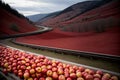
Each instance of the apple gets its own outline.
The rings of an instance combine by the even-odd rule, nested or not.
[[[7,62],[6,64],[5,62],[4,67],[7,68],[9,64]]]
[[[63,69],[58,69],[58,74],[63,74],[64,73]]]
[[[24,65],[29,66],[30,66],[30,63],[27,63]]]
[[[43,65],[41,63],[37,63],[37,67],[39,67]]]
[[[35,68],[36,72],[40,73],[42,71],[41,67],[37,67]]]
[[[13,68],[14,66],[18,66],[17,65],[16,63],[12,63]]]
[[[72,80],[69,76],[66,80]]]
[[[77,80],[86,80],[84,78],[80,77],[78,77]]]
[[[54,79],[58,79],[58,75],[57,72],[53,72],[52,76],[53,78]]]
[[[113,76],[112,75],[111,80],[118,80],[118,77],[117,76]]]
[[[76,77],[76,74],[74,73],[70,73],[70,77],[73,79],[77,78]]]
[[[42,74],[40,73],[36,73],[36,77],[39,78],[40,78]]]
[[[46,80],[44,79],[46,78],[43,77],[39,78],[39,80]]]
[[[33,78],[29,77],[31,78],[26,79],[29,80],[33,80]]]
[[[57,67],[52,67],[52,71],[55,72],[57,71]]]
[[[72,68],[70,68],[69,73],[74,73],[76,71]]]
[[[22,59],[21,64],[25,65],[23,64],[25,64],[27,63],[23,60]]]
[[[99,78],[94,78],[94,80],[102,80]]]
[[[58,65],[56,63],[52,63],[52,66],[55,67]]]
[[[73,68],[74,70],[78,70],[78,67],[74,65]]]
[[[38,80],[38,78],[34,78],[33,80]]]
[[[24,66],[23,64],[20,68],[23,70],[27,69],[26,68],[25,64]]]
[[[25,75],[23,75],[25,79],[27,79],[31,76],[30,75],[27,71],[26,73],[23,74]]]
[[[31,77],[34,78],[36,77],[36,74],[31,74]]]
[[[82,73],[85,69],[84,67],[80,66],[79,69]]]
[[[47,71],[47,76],[52,76],[52,73],[54,73],[50,70]]]
[[[35,63],[34,64],[33,63],[31,67],[34,68],[37,66]]]
[[[93,76],[89,74],[87,75],[86,75],[85,79],[88,80],[93,80]]]
[[[103,75],[103,72],[101,70],[97,70],[96,73],[98,74]]]
[[[101,75],[96,73],[97,74],[92,75],[96,78],[101,78]]]
[[[50,77],[46,77],[46,79],[44,80],[54,80]]]
[[[82,73],[80,72],[76,72],[76,76],[78,77],[81,77],[82,75]]]
[[[34,74],[35,73],[35,69],[30,69],[29,73],[30,71],[30,74]]]
[[[47,68],[42,68],[42,73],[46,73],[47,72]]]
[[[26,69],[29,70],[31,69],[31,66],[27,66]]]
[[[3,69],[3,73],[6,74],[7,74],[7,69]]]
[[[70,76],[69,72],[64,72],[64,75],[66,78]]]
[[[66,68],[65,67],[64,72],[69,72],[69,70],[70,69]]]
[[[21,79],[23,77],[23,73],[21,72],[19,72],[18,75]]]
[[[52,68],[51,64],[50,66],[49,64],[47,67],[48,70],[51,70]]]
[[[65,80],[65,76],[63,75],[59,75],[58,80]]]
[[[102,79],[110,79],[111,75],[109,73],[105,73],[102,77]]]

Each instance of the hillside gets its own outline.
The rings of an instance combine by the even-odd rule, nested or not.
[[[67,32],[61,31],[57,29],[54,30],[43,34],[39,34],[35,36],[34,35],[30,36],[22,37],[16,39],[17,43],[18,42],[24,43],[37,45],[44,46],[59,48],[74,50],[83,51],[94,52],[103,54],[112,55],[116,55],[120,56],[120,49],[119,45],[120,45],[119,39],[120,33],[120,28],[118,27],[113,27],[115,28],[111,28],[106,31],[107,32],[99,33],[87,32],[83,33]]]
[[[119,11],[120,6],[120,2],[119,0],[115,0],[113,1],[112,1],[108,3],[107,4],[97,8],[91,10],[83,14],[79,15],[79,16],[67,21],[62,22],[57,25],[57,26],[61,28],[61,30],[67,31],[78,32],[94,31],[101,32],[101,31],[105,31],[105,29],[111,27],[115,26],[119,26],[120,24],[120,9]]]
[[[7,4],[4,3],[0,1],[0,34],[1,36],[15,34],[29,32],[37,30],[37,28],[29,23],[27,19],[22,15],[21,15],[18,13],[16,13],[17,11],[13,9]],[[14,13],[15,11],[16,15]]]
[[[37,24],[48,26],[55,27],[61,26],[62,25],[61,22],[65,22],[70,20],[74,18],[80,16],[78,15],[84,14],[84,13],[96,8],[101,6],[111,1],[112,0],[105,0],[107,1],[102,0],[100,1],[86,1],[75,4],[65,9],[58,14],[54,17],[47,19],[42,22],[39,23],[39,21]]]

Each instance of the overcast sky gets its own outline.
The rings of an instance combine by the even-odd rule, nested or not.
[[[42,13],[49,13],[57,11],[62,10],[76,3],[81,2],[86,0],[1,0],[4,1],[6,3],[7,3],[12,7],[14,8],[19,12],[26,16],[31,15]]]

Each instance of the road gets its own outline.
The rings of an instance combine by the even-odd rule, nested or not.
[[[25,33],[15,34],[7,36],[0,36],[0,39],[5,39],[12,38],[25,36],[37,34],[41,34],[45,32],[47,32],[53,30],[53,29],[48,27],[36,25],[38,27],[43,29],[39,29],[35,31]]]

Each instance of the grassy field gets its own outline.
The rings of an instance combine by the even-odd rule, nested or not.
[[[120,64],[116,62],[112,63],[114,62],[108,61],[107,61],[99,59],[94,59],[90,58],[80,57],[70,55],[60,54],[53,52],[48,51],[44,51],[36,49],[33,49],[28,47],[17,45],[13,43],[10,42],[10,39],[5,39],[7,40],[3,40],[2,43],[3,43],[10,46],[24,50],[32,52],[39,54],[40,54],[51,57],[60,59],[69,61],[74,62],[80,64],[82,64],[90,66],[99,68],[108,70],[120,73],[120,69],[118,68],[120,68]]]

